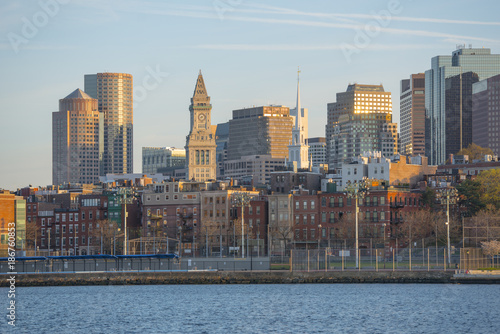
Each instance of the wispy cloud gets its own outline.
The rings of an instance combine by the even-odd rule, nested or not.
[[[228,21],[285,25],[339,29],[358,31],[365,29],[365,22],[360,22],[351,19],[371,19],[374,15],[354,13],[349,14],[335,13],[320,13],[299,11],[291,9],[248,3],[243,3],[241,7],[231,9],[231,15],[225,15],[223,19]],[[213,7],[185,5],[180,6],[176,5],[143,1],[130,0],[119,2],[119,6],[114,7],[117,11],[141,14],[184,17],[215,20],[221,20]],[[428,30],[380,27],[380,31],[388,34],[410,36],[417,36],[449,40],[476,41],[500,44],[500,39],[487,38],[474,36],[460,35]],[[500,22],[486,22],[425,18],[400,17],[393,15],[390,20],[413,22],[428,22],[454,24],[467,24],[500,25]],[[298,19],[296,16],[322,18],[326,20],[316,20]],[[78,2],[83,6],[95,6],[99,4],[92,1],[90,5],[85,2]],[[235,13],[258,14],[260,15],[234,15]],[[285,15],[286,17],[278,19],[277,15]],[[339,20],[340,17],[347,20]]]
[[[312,51],[335,50],[340,50],[342,49],[340,45],[314,45],[292,44],[201,44],[199,45],[191,46],[191,48],[200,49],[215,50],[238,51]],[[435,47],[429,44],[424,45],[420,44],[407,44],[403,45],[399,44],[395,45],[374,44],[366,47],[365,49],[376,51],[379,50],[411,50],[429,48]]]
[[[244,3],[243,6],[248,6],[254,8],[259,8],[261,9],[256,11],[263,14],[268,13],[288,15],[293,15],[311,17],[325,18],[334,19],[338,18],[361,19],[372,19],[374,18],[373,14],[353,13],[323,13],[299,11],[294,9],[249,3]],[[471,21],[469,20],[459,20],[436,18],[419,18],[393,15],[390,19],[394,21],[413,22],[424,22],[428,23],[472,25],[500,26],[500,22]]]

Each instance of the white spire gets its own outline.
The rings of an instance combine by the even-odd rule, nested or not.
[[[299,79],[300,73],[300,67],[298,67],[297,75],[298,73],[297,80],[297,101],[296,103],[297,117],[295,126],[297,130],[301,131],[301,117],[302,113],[301,110],[300,91],[300,77]]]

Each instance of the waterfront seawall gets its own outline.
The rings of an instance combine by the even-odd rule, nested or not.
[[[468,283],[477,284],[500,284],[500,276],[484,277],[473,276],[467,277],[454,277],[454,271],[444,272],[440,271],[374,272],[339,271],[323,272],[287,272],[283,271],[249,272],[233,272],[215,271],[211,272],[191,271],[189,272],[98,272],[74,273],[26,274],[16,275],[16,286],[20,287],[33,286],[61,286],[84,285],[114,285],[183,284],[294,284],[317,283],[397,283],[410,284],[415,283],[444,284],[457,283],[464,284]],[[7,275],[1,280],[0,286],[4,287],[8,286]]]

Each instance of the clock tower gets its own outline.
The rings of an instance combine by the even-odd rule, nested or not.
[[[186,178],[190,180],[203,181],[212,180],[216,180],[216,150],[215,135],[212,131],[211,120],[211,110],[210,97],[208,96],[201,71],[199,72],[193,96],[191,99],[190,112],[190,132],[186,139]]]

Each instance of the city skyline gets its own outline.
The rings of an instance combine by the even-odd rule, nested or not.
[[[192,78],[201,68],[212,99],[212,124],[227,122],[231,117],[232,110],[261,105],[277,104],[295,108],[297,65],[301,68],[301,105],[309,110],[309,137],[323,137],[328,103],[335,102],[335,93],[344,91],[349,83],[370,84],[383,84],[386,91],[392,93],[394,121],[399,124],[399,80],[429,69],[431,58],[438,55],[448,55],[460,44],[491,48],[492,53],[499,53],[500,43],[495,34],[499,25],[494,14],[500,5],[490,0],[479,8],[468,2],[441,3],[401,1],[365,1],[361,4],[342,4],[342,8],[330,3],[277,2],[275,8],[260,2],[229,1],[195,2],[195,4],[125,1],[116,2],[44,0],[21,3],[11,1],[2,3],[0,53],[4,62],[0,65],[2,117],[1,132],[10,141],[1,148],[0,187],[13,190],[28,184],[44,186],[51,183],[51,113],[57,110],[58,100],[77,88],[84,89],[83,74],[103,72],[131,73],[134,77],[134,151],[140,152],[143,146],[183,146],[189,129],[189,100],[192,90]],[[141,170],[141,154],[134,155],[134,172]],[[365,27],[372,28],[368,35],[362,32]],[[484,5],[492,9],[485,13]]]

